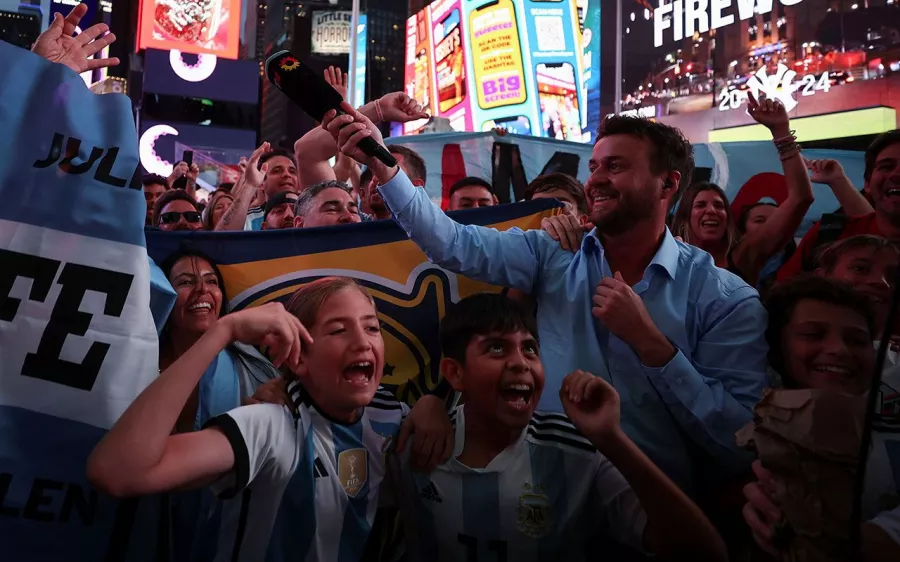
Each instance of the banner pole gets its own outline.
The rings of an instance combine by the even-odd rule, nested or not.
[[[623,8],[622,0],[616,0],[616,39],[615,72],[615,90],[614,113],[618,115],[621,111],[622,89],[622,44],[623,40],[622,33]]]
[[[357,45],[356,36],[359,24],[360,14],[360,0],[352,0],[352,9],[350,41],[350,48],[348,68],[348,76],[347,101],[352,104],[356,98],[356,73]]]

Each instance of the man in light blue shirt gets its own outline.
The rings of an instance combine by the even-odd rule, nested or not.
[[[751,409],[758,402],[766,379],[765,311],[755,291],[736,276],[717,267],[708,253],[675,240],[664,224],[668,209],[693,171],[692,148],[676,129],[642,119],[617,117],[604,121],[589,164],[591,175],[585,187],[594,229],[574,254],[563,249],[543,231],[500,231],[477,226],[461,226],[449,218],[397,168],[390,168],[364,154],[356,145],[363,138],[382,140],[376,128],[347,106],[348,116],[326,117],[324,123],[344,153],[371,167],[395,219],[435,264],[471,278],[517,289],[537,297],[539,329],[548,388],[538,408],[562,412],[557,392],[565,375],[580,368],[607,379],[621,395],[623,429],[665,473],[690,493],[699,468],[712,468],[718,477],[748,466],[750,458],[736,447],[734,433],[752,419]]]

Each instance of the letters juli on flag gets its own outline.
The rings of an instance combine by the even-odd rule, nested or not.
[[[411,404],[419,397],[435,390],[439,383],[438,370],[440,351],[438,327],[448,305],[476,292],[503,290],[446,271],[432,264],[393,221],[378,221],[332,227],[252,232],[220,233],[187,232],[183,233],[147,232],[147,243],[150,256],[159,264],[185,244],[202,252],[217,262],[225,283],[225,293],[232,311],[255,306],[277,299],[284,301],[301,285],[321,277],[337,275],[353,277],[369,288],[376,301],[386,346],[384,385],[392,389],[400,399]],[[557,202],[539,200],[519,205],[508,205],[450,213],[460,223],[491,226],[501,230],[517,227],[524,230],[539,228],[541,219],[558,212]]]
[[[151,500],[118,502],[92,489],[85,479],[86,458],[97,442],[158,371],[158,343],[150,308],[150,271],[143,235],[144,199],[133,179],[138,162],[137,139],[129,100],[122,95],[93,95],[76,72],[0,41],[0,128],[6,141],[0,165],[0,337],[0,547],[6,562],[31,562],[41,560],[148,560],[154,558],[157,522]]]

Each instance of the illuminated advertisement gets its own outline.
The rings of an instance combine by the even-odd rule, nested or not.
[[[412,16],[407,22],[406,91],[435,115],[447,118],[455,131],[487,131],[500,127],[512,133],[576,141],[590,140],[587,104],[590,95],[599,98],[599,0],[441,0]],[[417,132],[426,122],[420,121],[395,127],[395,133],[409,134]]]
[[[750,141],[766,134],[747,113],[748,96],[763,94],[784,104],[800,141],[840,138],[852,124],[857,135],[880,133],[884,124],[877,118],[865,129],[858,128],[864,122],[855,111],[889,105],[893,89],[900,86],[900,36],[895,32],[900,24],[900,4],[894,0],[883,2],[813,2],[809,0],[782,0],[774,2],[748,2],[734,0],[694,3],[681,0],[656,6],[652,11],[636,4],[627,7],[623,12],[621,110],[652,114],[662,122],[679,128],[691,142]]]
[[[141,5],[138,26],[137,50],[152,48],[167,50],[175,49],[186,53],[215,55],[222,58],[238,59],[240,32],[241,0],[141,0]]]
[[[337,54],[346,54],[350,52],[352,11],[330,11],[316,11],[312,12],[311,43],[311,53],[332,55]]]
[[[258,103],[259,85],[259,64],[252,60],[219,60],[213,55],[189,55],[176,50],[166,51],[146,49],[144,63],[143,91],[147,93],[170,95],[191,98],[202,98],[219,101],[253,104]]]
[[[407,28],[405,74],[405,85],[406,93],[418,101],[426,110],[430,114],[434,115],[437,109],[437,101],[434,92],[431,58],[432,54],[431,38],[430,12],[427,8],[410,17],[407,21]],[[426,123],[426,120],[417,120],[403,125],[402,134],[408,134],[417,130]]]
[[[434,45],[433,54],[438,111],[437,115],[447,118],[453,127],[469,131],[472,125],[471,115],[467,108],[467,88],[465,42],[462,29],[462,9],[460,0],[442,0],[432,4],[430,17],[432,24],[432,41]]]
[[[367,16],[360,13],[358,21],[357,32],[355,38],[357,42],[356,53],[356,61],[350,60],[349,64],[355,66],[354,107],[362,107],[365,103],[366,81],[367,29]]]
[[[147,172],[167,176],[172,172],[173,164],[181,158],[180,148],[187,147],[201,151],[206,148],[213,147],[222,150],[232,149],[241,151],[245,154],[250,154],[256,147],[256,131],[243,130],[220,127],[210,127],[182,124],[168,124],[144,119],[140,122],[141,134],[139,138],[139,152],[141,164]]]

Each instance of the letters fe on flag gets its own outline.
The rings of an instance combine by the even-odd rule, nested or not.
[[[230,233],[181,233],[147,232],[148,253],[159,264],[182,246],[203,252],[217,262],[225,283],[225,293],[232,311],[263,304],[273,300],[286,301],[295,290],[305,283],[326,276],[348,276],[356,279],[368,288],[376,301],[386,346],[384,385],[392,389],[401,400],[412,404],[421,396],[435,390],[439,383],[438,369],[440,360],[439,322],[449,304],[477,292],[502,290],[448,272],[432,264],[392,220],[322,228]],[[489,226],[502,230],[516,227],[526,230],[540,227],[541,218],[559,212],[556,201],[539,200],[533,202],[450,213],[460,223]]]
[[[149,265],[143,237],[144,197],[132,181],[138,162],[138,147],[129,100],[122,95],[93,95],[74,71],[0,41],[0,128],[6,141],[0,161],[0,437],[0,545],[4,562],[79,560],[150,560],[154,553],[141,529],[157,530],[149,500],[118,502],[99,493],[85,479],[86,458],[98,440],[158,372],[158,342],[150,310]]]

